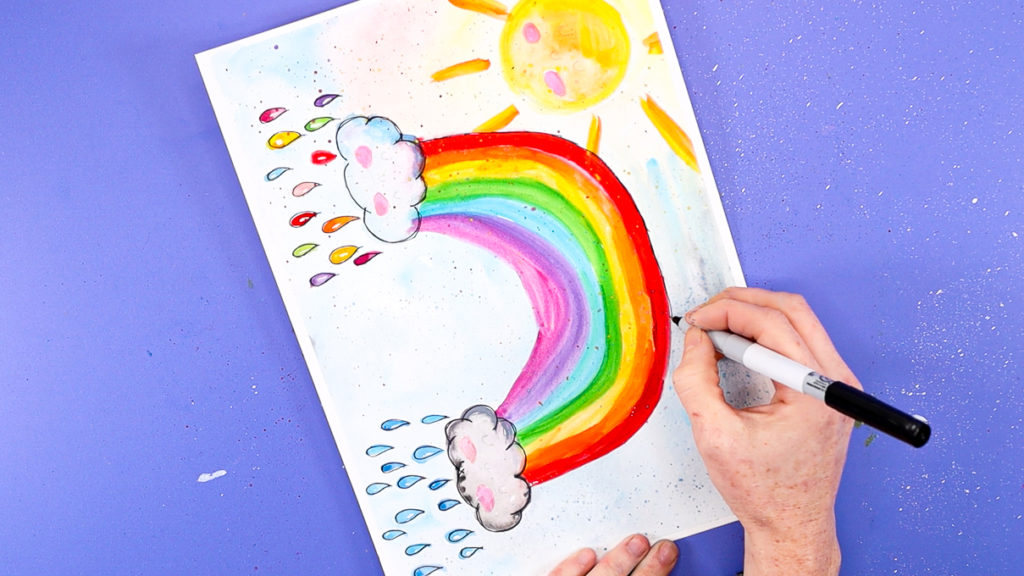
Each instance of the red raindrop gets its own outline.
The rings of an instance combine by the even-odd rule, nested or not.
[[[311,159],[313,164],[318,165],[325,165],[330,162],[337,158],[337,155],[325,150],[318,150],[312,153]]]
[[[318,214],[315,212],[301,212],[293,216],[290,221],[290,225],[297,228],[303,226],[308,223],[311,219]]]

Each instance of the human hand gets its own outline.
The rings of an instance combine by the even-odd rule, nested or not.
[[[712,481],[745,529],[745,573],[749,576],[772,574],[838,574],[840,554],[835,532],[834,505],[853,422],[816,399],[777,384],[775,395],[768,405],[737,410],[726,403],[720,386],[715,349],[703,330],[728,330],[747,337],[832,378],[860,388],[859,383],[841,358],[816,316],[801,296],[749,288],[729,288],[685,316],[691,328],[687,331],[682,362],[672,375],[676,391],[690,418],[695,441]]]
[[[667,576],[677,562],[678,551],[674,542],[666,540],[658,541],[652,547],[647,538],[638,533],[627,538],[608,553],[598,562],[596,553],[589,548],[578,551],[558,565],[548,576]]]

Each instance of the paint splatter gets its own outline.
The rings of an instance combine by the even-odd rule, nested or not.
[[[201,473],[197,479],[197,482],[204,483],[225,476],[227,473],[227,471],[222,469],[211,473]]]
[[[872,433],[865,439],[864,446],[866,447],[870,446],[875,440],[877,438],[877,434],[873,433]]]

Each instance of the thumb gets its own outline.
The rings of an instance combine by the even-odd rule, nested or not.
[[[696,327],[691,327],[686,331],[682,361],[673,373],[673,382],[675,390],[692,423],[695,424],[704,418],[725,419],[735,417],[735,413],[725,401],[723,392],[719,386],[719,376],[715,348],[704,331]]]

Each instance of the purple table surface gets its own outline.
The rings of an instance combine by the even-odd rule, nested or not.
[[[282,3],[229,0],[154,2],[40,0],[6,7],[0,21],[0,109],[2,120],[0,215],[0,574],[379,574],[380,568],[247,209],[192,54],[329,9],[339,2],[312,0]],[[929,445],[917,451],[865,428],[855,429],[837,508],[845,574],[1011,574],[1024,563],[1024,420],[1022,416],[1024,185],[1024,3],[1018,1],[912,2],[673,2],[666,2],[669,23],[749,284],[806,294],[862,382],[881,398],[930,417],[935,432]],[[742,530],[733,525],[683,540],[677,575],[734,575],[742,565]],[[198,475],[224,469],[228,475],[203,484]]]

